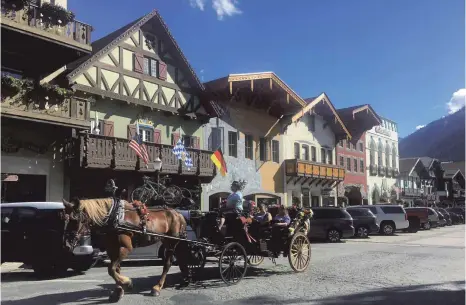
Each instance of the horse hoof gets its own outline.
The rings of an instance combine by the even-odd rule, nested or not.
[[[152,289],[151,292],[151,296],[155,296],[156,297],[160,296],[160,292],[154,289]]]
[[[109,298],[109,302],[114,303],[118,302],[123,296],[124,295],[124,291],[122,287],[118,287],[110,294]]]

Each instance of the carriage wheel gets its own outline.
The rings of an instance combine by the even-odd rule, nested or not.
[[[153,198],[157,196],[157,194],[154,190],[146,188],[147,187],[142,186],[142,187],[135,188],[131,194],[131,201],[138,200],[142,202],[143,203],[147,203]]]
[[[264,257],[263,256],[251,255],[249,256],[248,257],[248,264],[251,266],[258,266],[264,261]]]
[[[248,260],[246,252],[244,248],[241,244],[235,242],[231,242],[224,247],[220,256],[219,263],[219,267],[220,275],[223,281],[228,285],[232,285],[236,284],[242,280],[246,273],[248,264]]]
[[[311,256],[311,246],[309,240],[305,234],[298,232],[291,238],[290,244],[288,258],[290,265],[295,272],[301,272],[307,269],[309,265]]]

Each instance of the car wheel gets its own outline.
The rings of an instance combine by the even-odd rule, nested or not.
[[[423,226],[424,230],[430,230],[431,228],[431,224],[429,220],[428,222],[424,223]]]
[[[384,235],[393,235],[395,230],[395,228],[393,224],[389,223],[385,223],[381,225],[381,230]]]
[[[341,234],[338,230],[334,229],[330,229],[327,234],[327,239],[331,242],[333,243],[338,242],[341,240]]]
[[[363,238],[367,238],[369,234],[369,232],[368,228],[364,226],[359,226],[361,227],[357,227],[356,232],[357,236]]]

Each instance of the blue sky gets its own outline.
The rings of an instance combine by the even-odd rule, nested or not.
[[[465,89],[465,51],[464,0],[390,0],[331,0],[327,1],[307,0],[280,1],[276,0],[135,0],[130,1],[116,0],[69,0],[68,8],[75,12],[77,19],[94,26],[93,41],[154,9],[158,9],[199,77],[206,81],[233,73],[273,71],[302,97],[311,97],[325,91],[337,108],[360,104],[370,103],[380,115],[398,122],[400,136],[405,136],[415,131],[416,126],[423,125],[448,113],[448,103],[453,110],[464,104]]]

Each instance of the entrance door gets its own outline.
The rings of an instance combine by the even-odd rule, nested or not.
[[[319,207],[319,196],[313,196],[311,197],[312,203],[312,207]]]
[[[16,174],[18,177],[18,181],[12,182],[2,182],[2,202],[41,202],[46,201],[46,175],[40,175]]]

